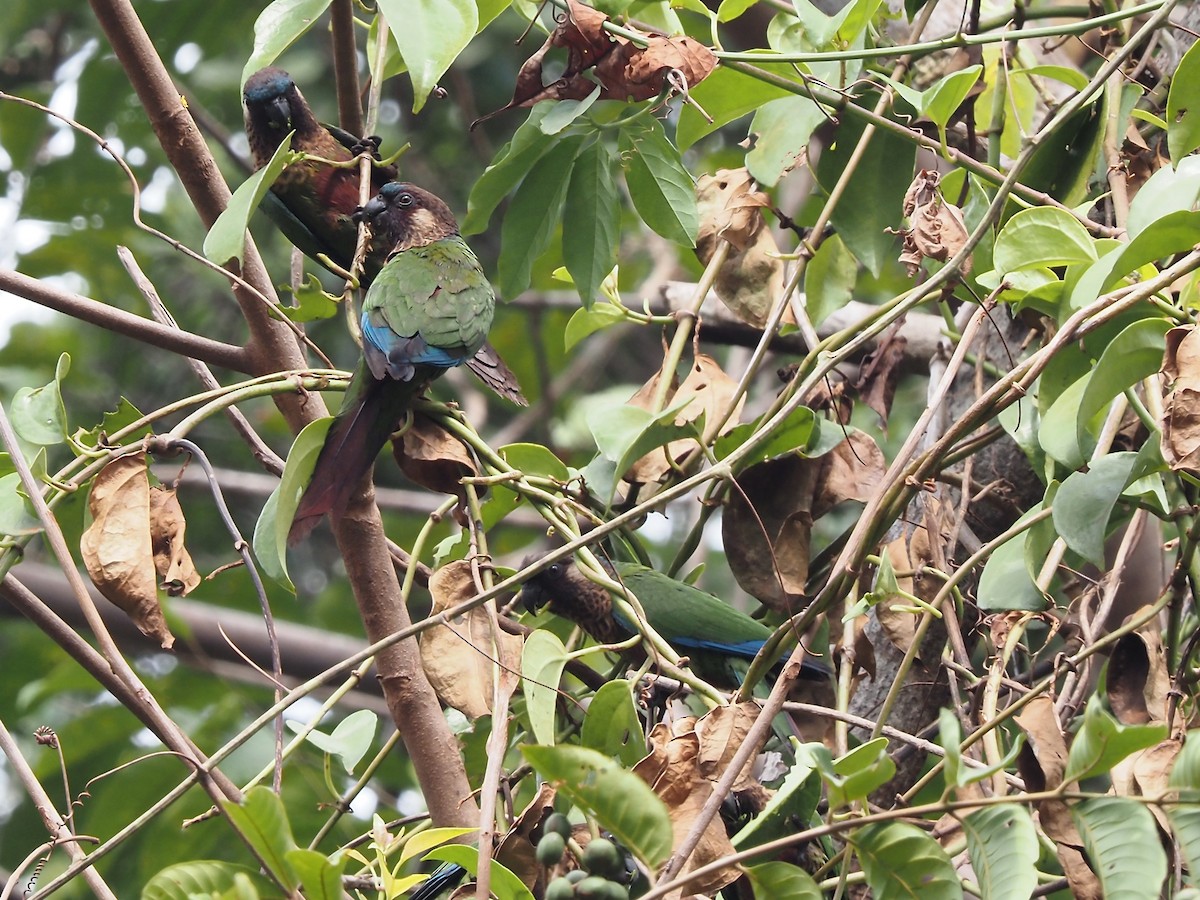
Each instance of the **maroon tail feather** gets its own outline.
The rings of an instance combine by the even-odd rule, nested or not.
[[[394,431],[401,416],[427,382],[418,377],[406,383],[389,378],[375,380],[365,371],[367,383],[360,399],[345,403],[335,418],[320,452],[310,480],[299,502],[288,537],[288,544],[296,544],[307,536],[327,513],[335,520],[342,516],[365,474],[370,471],[376,457]]]

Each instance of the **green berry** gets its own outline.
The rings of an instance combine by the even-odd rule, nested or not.
[[[544,820],[543,827],[543,834],[555,833],[566,839],[571,836],[571,824],[567,817],[561,813],[553,813]]]
[[[601,838],[596,838],[588,843],[583,853],[582,864],[591,874],[613,879],[624,873],[624,863],[621,852],[615,844],[608,840]]]
[[[544,896],[545,900],[572,900],[575,895],[574,887],[566,878],[555,878],[547,887]]]
[[[561,860],[566,847],[566,842],[562,835],[556,832],[546,832],[537,846],[536,855],[538,862],[545,866],[552,866],[558,864]]]
[[[610,882],[603,877],[592,875],[579,882],[575,887],[575,896],[581,900],[608,900],[608,889]]]
[[[629,900],[629,894],[628,890],[625,886],[615,882],[607,882],[607,896],[606,900]]]
[[[576,884],[588,877],[588,873],[584,870],[580,869],[576,869],[567,873],[565,877],[572,885]]]

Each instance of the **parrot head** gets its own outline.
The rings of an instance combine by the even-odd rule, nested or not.
[[[569,596],[573,586],[572,577],[575,567],[569,558],[552,564],[527,581],[522,587],[520,595],[524,608],[529,612],[535,614],[553,602],[556,597]],[[522,561],[521,568],[525,568],[535,563],[546,554],[542,553],[529,556]]]
[[[373,245],[393,248],[391,252],[397,252],[416,246],[422,246],[458,234],[458,227],[452,212],[445,202],[435,195],[410,183],[402,182],[389,182],[363,206],[356,210],[352,217],[355,223],[367,222],[370,226]]]
[[[257,124],[281,133],[285,133],[295,127],[293,109],[305,103],[289,73],[273,66],[256,71],[247,81],[244,90],[244,99],[249,117]]]

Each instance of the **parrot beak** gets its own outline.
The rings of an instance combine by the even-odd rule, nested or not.
[[[532,614],[536,614],[551,602],[552,598],[548,592],[544,590],[542,586],[531,581],[523,586],[519,596],[522,605],[526,611]]]
[[[387,203],[377,195],[369,200],[366,205],[358,208],[351,216],[352,220],[356,223],[360,223],[364,221],[372,221],[379,215],[388,209]]]
[[[265,113],[271,126],[280,130],[291,129],[291,113],[288,101],[285,96],[278,96],[265,105]]]

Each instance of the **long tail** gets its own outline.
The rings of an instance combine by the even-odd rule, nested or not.
[[[528,402],[522,393],[515,374],[510,370],[490,343],[485,343],[475,356],[466,362],[467,367],[488,387],[499,396],[519,406],[528,406]]]
[[[308,484],[299,502],[288,537],[290,545],[299,542],[311,532],[326,513],[337,519],[344,513],[363,476],[370,471],[376,457],[396,428],[400,418],[428,381],[420,372],[409,382],[390,379],[375,380],[365,366],[361,366],[348,390],[346,398],[327,435]]]

